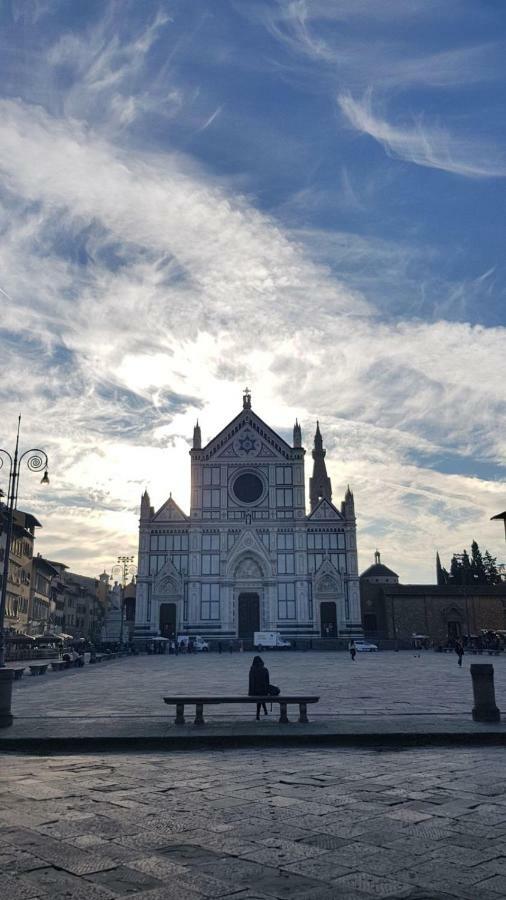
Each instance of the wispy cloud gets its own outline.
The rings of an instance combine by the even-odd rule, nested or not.
[[[331,0],[291,0],[275,5],[262,5],[243,10],[244,14],[259,19],[274,39],[293,55],[292,64],[295,68],[297,57],[316,67],[322,67],[327,74],[334,71],[342,83],[357,91],[373,83],[377,88],[405,90],[413,86],[440,88],[458,88],[497,78],[498,68],[504,52],[504,42],[498,40],[453,46],[443,49],[413,51],[412,41],[393,33],[392,24],[410,26],[414,19],[427,20],[437,11],[438,16],[451,19],[453,3],[447,2],[443,8],[436,3],[395,0],[380,3],[375,0],[335,2]]]
[[[200,133],[206,130],[215,120],[220,114],[222,110],[222,106],[219,106],[206,120],[197,130],[197,133]]]
[[[380,323],[359,292],[344,288],[325,266],[314,261],[269,218],[257,212],[244,197],[233,196],[181,156],[159,158],[124,152],[73,122],[55,118],[31,107],[10,101],[2,103],[0,165],[5,180],[18,197],[18,212],[4,227],[0,267],[8,276],[7,291],[17,302],[4,304],[5,318],[14,334],[37,335],[43,351],[30,350],[30,381],[18,382],[20,348],[13,345],[9,377],[2,383],[5,420],[14,420],[19,403],[29,411],[34,436],[50,429],[56,493],[60,477],[77,497],[83,485],[110,492],[111,511],[107,518],[111,541],[126,522],[133,542],[136,522],[130,514],[113,511],[135,505],[139,486],[127,483],[134,473],[149,475],[155,497],[161,501],[167,490],[163,445],[174,441],[171,458],[180,488],[187,483],[186,445],[180,434],[191,434],[191,418],[198,413],[209,437],[224,424],[222,409],[234,411],[241,381],[254,377],[256,408],[269,418],[268,410],[284,409],[280,426],[289,426],[291,415],[300,414],[309,429],[316,410],[326,422],[329,439],[335,434],[337,453],[346,457],[335,420],[352,420],[370,440],[364,455],[372,465],[378,425],[386,429],[382,457],[392,480],[399,476],[405,449],[428,439],[435,450],[443,441],[463,451],[495,456],[504,451],[495,427],[504,397],[495,375],[503,363],[503,332],[442,323]],[[367,243],[343,239],[343,253],[367,258]],[[365,479],[366,461],[352,465],[350,476]],[[53,536],[50,516],[40,545],[50,547]],[[88,524],[105,525],[98,511],[87,511]],[[223,359],[237,359],[239,367],[227,374],[223,369]],[[385,262],[392,250],[385,243],[375,248]],[[169,389],[180,402],[168,407],[163,398]],[[59,344],[71,355],[71,362],[59,361]],[[87,565],[96,564],[96,550],[89,546]],[[364,481],[361,488],[365,504],[372,495]],[[455,417],[455,410],[465,406],[466,417]],[[61,513],[55,511],[55,526],[62,527]],[[78,433],[79,454],[71,448]],[[68,243],[62,247],[62,224]]]
[[[375,114],[372,108],[372,95],[369,91],[361,100],[354,99],[349,93],[339,94],[338,101],[341,110],[351,126],[361,133],[368,135],[380,143],[390,156],[429,168],[433,168],[468,177],[506,177],[506,159],[502,153],[493,149],[488,149],[468,138],[457,138],[444,129],[426,124],[421,117],[411,125],[395,125]]]
[[[120,552],[135,551],[138,494],[147,485],[156,504],[172,491],[185,508],[189,497],[188,439],[197,414],[209,438],[239,409],[242,384],[253,381],[255,410],[286,434],[298,414],[308,447],[317,414],[324,425],[336,498],[349,479],[355,487],[361,528],[361,553],[374,549],[375,534],[383,533],[392,553],[412,557],[411,571],[425,571],[435,540],[443,547],[449,526],[462,545],[469,543],[469,527],[485,521],[499,494],[494,482],[438,473],[413,462],[417,452],[436,459],[443,445],[464,458],[481,457],[492,464],[504,455],[502,383],[504,329],[416,317],[409,295],[394,316],[382,303],[379,279],[410,295],[422,268],[438,256],[407,233],[400,240],[383,236],[383,210],[372,209],[376,194],[350,160],[330,163],[331,177],[316,193],[312,180],[319,158],[291,194],[294,217],[312,212],[326,193],[326,225],[286,228],[290,204],[280,190],[276,216],[262,212],[251,173],[239,171],[232,137],[223,148],[235,158],[230,168],[201,164],[173,142],[173,128],[182,117],[215,139],[224,120],[242,114],[243,105],[218,92],[195,111],[199,80],[172,70],[173,28],[185,3],[170,5],[174,22],[150,7],[133,28],[112,3],[86,28],[64,29],[35,61],[35,77],[20,79],[24,91],[0,99],[0,268],[2,324],[2,444],[10,444],[18,410],[23,409],[23,442],[41,444],[51,453],[52,491],[45,496],[25,478],[22,499],[44,522],[38,548],[95,574]],[[408,129],[382,121],[356,94],[342,92],[343,113],[356,130],[373,135],[389,153],[401,158],[455,160],[467,171],[476,161],[469,146],[456,155],[454,140],[430,127],[414,140],[402,140]],[[359,20],[368,4],[354,3],[291,4],[290,12],[305,21],[307,47],[324,61],[330,40],[321,36],[321,22]],[[264,126],[281,177],[289,141],[302,142],[272,119],[260,124],[253,116],[246,122],[253,136]],[[473,276],[456,279],[451,305],[465,311],[467,299],[493,285],[492,259]],[[381,234],[353,232],[344,213],[381,221]],[[439,67],[440,81],[464,64],[456,56]],[[383,22],[394,3],[369,4]],[[403,4],[421,18],[426,3]],[[201,39],[213,54],[212,28]],[[307,10],[320,16],[315,35]],[[439,312],[448,313],[441,295]]]

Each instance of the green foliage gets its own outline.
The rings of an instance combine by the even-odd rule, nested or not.
[[[496,557],[492,557],[488,550],[482,555],[477,542],[473,540],[470,554],[465,548],[461,554],[454,554],[451,560],[449,576],[445,569],[441,570],[447,575],[448,583],[454,583],[463,585],[480,584],[495,584],[501,581],[496,564]]]

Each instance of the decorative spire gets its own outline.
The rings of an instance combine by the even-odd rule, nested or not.
[[[296,420],[293,429],[293,448],[300,448],[302,445],[301,427],[296,418]]]
[[[246,387],[243,392],[243,409],[247,410],[251,409],[251,393],[250,388]]]
[[[344,514],[346,518],[354,518],[355,514],[354,502],[354,498],[353,494],[348,483],[347,489],[345,495],[343,507],[344,509]]]
[[[140,515],[141,519],[150,518],[151,512],[150,498],[146,489],[141,498],[141,506]]]
[[[193,437],[193,449],[201,450],[201,430],[197,419],[196,425],[194,426]]]
[[[378,565],[381,563],[380,554],[381,553],[377,550],[376,549],[374,556],[375,564]]]
[[[314,447],[312,454],[314,462],[313,467],[313,475],[310,479],[309,483],[310,493],[310,506],[312,512],[323,498],[331,503],[332,495],[331,481],[327,474],[325,459],[326,451],[323,447],[323,441],[319,426],[319,421],[317,424],[314,441]]]

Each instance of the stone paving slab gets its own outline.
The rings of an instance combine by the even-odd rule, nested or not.
[[[395,745],[506,744],[506,722],[489,724],[473,722],[471,716],[456,715],[451,717],[430,715],[390,716],[383,715],[347,716],[302,724],[295,721],[287,725],[278,722],[276,717],[259,721],[215,720],[203,726],[188,725],[176,726],[170,718],[145,717],[73,718],[40,717],[16,718],[12,726],[0,730],[0,751],[46,753],[106,751],[111,750],[167,750],[235,746],[265,746],[315,744],[352,745]],[[410,810],[410,821],[423,820],[423,811]],[[283,801],[285,819],[291,815],[289,798],[285,797]]]
[[[0,755],[0,895],[8,900],[113,900],[132,895],[138,900],[200,900],[207,898],[235,900],[370,900],[374,897],[413,900],[499,900],[506,897],[506,757],[501,747],[389,750],[286,747],[175,752],[170,754],[112,754],[44,757]],[[478,844],[474,850],[463,848],[460,840],[476,830]],[[415,822],[410,814],[422,802],[425,818]],[[334,825],[343,832],[337,843],[327,839]],[[298,815],[284,818],[284,812],[296,806]],[[290,807],[284,806],[286,787],[290,788]],[[166,823],[162,830],[153,829],[154,822]],[[245,804],[243,795],[246,790],[252,795]],[[384,826],[390,816],[391,830]]]
[[[492,663],[494,667],[497,704],[506,711],[506,655],[491,658],[465,655],[462,669],[458,668],[456,655],[426,651],[417,656],[412,651],[368,653],[358,653],[354,664],[346,652],[300,652],[266,652],[264,656],[273,683],[290,692],[298,691],[320,695],[320,703],[309,708],[309,719],[314,722],[332,716],[378,714],[392,715],[425,714],[469,714],[473,704],[472,687],[469,667],[472,662]],[[15,716],[125,716],[160,716],[168,713],[161,698],[168,694],[206,692],[220,694],[243,694],[247,689],[249,669],[253,654],[245,652],[230,654],[209,653],[173,656],[166,655],[123,657],[108,664],[90,665],[57,673],[49,672],[41,677],[24,677],[13,685],[13,711]],[[206,719],[247,718],[252,714],[249,708],[231,706],[206,709]]]

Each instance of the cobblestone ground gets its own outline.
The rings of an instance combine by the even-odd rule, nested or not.
[[[411,713],[469,714],[473,704],[469,667],[472,662],[492,662],[494,666],[497,704],[506,710],[506,657],[464,656],[464,666],[459,670],[456,655],[422,652],[420,656],[406,651],[359,654],[353,664],[347,653],[301,652],[263,654],[273,682],[287,692],[314,692],[322,695],[319,704],[311,710],[311,719],[341,714],[349,715]],[[26,676],[14,685],[13,709],[16,716],[128,715],[157,716],[166,713],[161,697],[169,692],[247,693],[248,672],[252,657],[250,653],[168,656],[136,656],[60,673],[48,673],[42,677]],[[242,707],[221,708],[206,710],[206,719],[222,718],[224,714],[243,718],[250,713]]]
[[[497,900],[506,896],[506,762],[503,748],[393,751],[389,752],[324,749],[235,750],[157,755],[114,755],[41,758],[0,756],[0,896],[6,900],[73,899],[99,900],[135,894],[136,900],[192,900],[227,897],[237,900],[288,898],[319,900],[383,897],[435,900],[454,897],[472,900]]]

